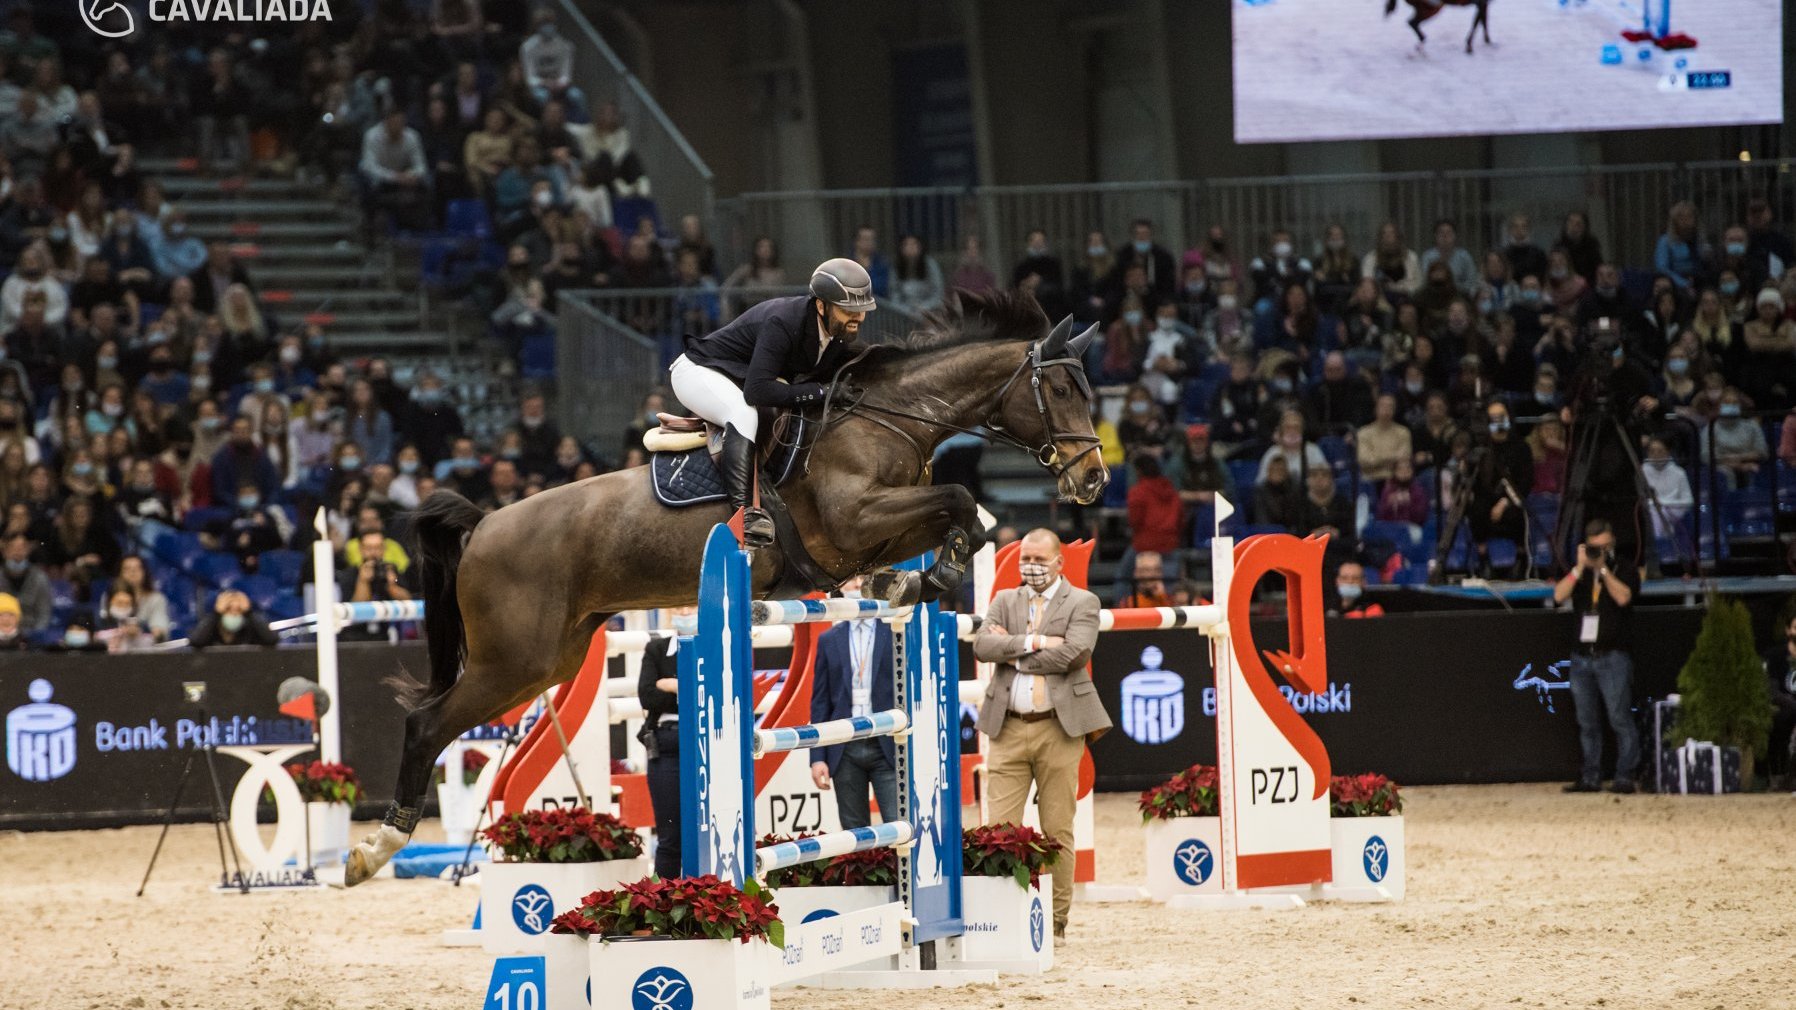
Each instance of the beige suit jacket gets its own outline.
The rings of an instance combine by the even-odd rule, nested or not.
[[[1061,646],[1031,651],[1026,646],[1030,590],[1022,588],[1006,590],[995,595],[985,617],[984,627],[1002,626],[1004,635],[982,629],[974,640],[973,649],[976,659],[998,665],[984,696],[976,724],[978,731],[995,738],[1001,731],[1009,709],[1011,686],[1018,672],[1041,675],[1046,679],[1050,704],[1066,734],[1095,740],[1112,727],[1087,668],[1098,636],[1100,603],[1096,595],[1063,581],[1050,600],[1036,633],[1065,639]]]

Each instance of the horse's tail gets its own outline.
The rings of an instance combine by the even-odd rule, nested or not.
[[[400,692],[401,701],[415,708],[447,692],[454,685],[466,655],[466,644],[463,617],[457,597],[457,570],[463,554],[465,539],[486,514],[462,495],[446,490],[438,490],[412,513],[417,553],[416,560],[425,606],[424,621],[430,666],[430,680],[426,684],[408,676],[389,681]]]
[[[1388,19],[1396,10],[1399,0],[1386,0],[1385,11],[1385,15]]]

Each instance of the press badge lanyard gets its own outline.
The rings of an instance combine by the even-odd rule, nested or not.
[[[1579,640],[1582,644],[1591,644],[1596,642],[1598,635],[1599,616],[1596,610],[1603,588],[1601,581],[1602,576],[1600,572],[1593,572],[1593,585],[1591,603],[1591,612],[1584,615],[1582,619]]]
[[[854,715],[865,714],[871,711],[871,693],[868,673],[873,652],[876,633],[867,635],[866,645],[861,646],[863,630],[858,621],[853,628],[853,636],[851,640],[860,654],[855,661],[855,670],[851,686],[851,702]]]

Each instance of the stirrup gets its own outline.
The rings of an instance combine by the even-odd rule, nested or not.
[[[742,511],[742,534],[745,548],[760,549],[772,546],[776,538],[775,525],[770,514],[766,510],[753,507],[745,507]]]

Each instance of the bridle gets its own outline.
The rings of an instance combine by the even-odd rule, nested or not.
[[[1102,450],[1099,436],[1056,431],[1047,407],[1042,389],[1044,373],[1051,367],[1066,367],[1072,371],[1075,382],[1089,403],[1093,401],[1093,393],[1081,359],[1071,356],[1042,360],[1043,339],[1031,343],[1030,350],[998,392],[992,410],[982,422],[970,428],[896,408],[866,402],[865,395],[839,408],[845,413],[858,414],[903,436],[918,453],[920,470],[926,471],[931,453],[912,436],[895,425],[871,414],[884,414],[980,438],[1000,441],[1028,453],[1057,480],[1069,469],[1088,454]],[[1040,445],[1031,445],[997,420],[1012,390],[1024,374],[1028,370],[1031,390],[1045,439]],[[831,402],[844,384],[843,375],[858,360],[859,356],[838,370],[825,399],[823,416],[828,419]],[[1055,444],[1060,441],[1091,443],[1064,461]]]

